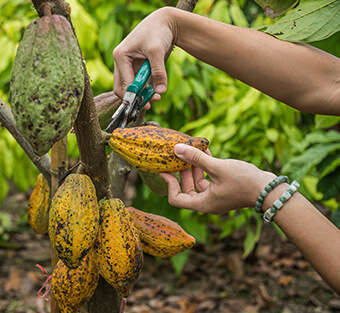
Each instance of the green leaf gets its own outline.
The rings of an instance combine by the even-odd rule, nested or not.
[[[231,23],[231,20],[227,4],[227,2],[223,0],[220,0],[216,2],[211,11],[209,17],[212,19],[223,22],[229,24]]]
[[[319,115],[315,115],[315,125],[317,129],[324,128],[328,128],[337,125],[339,122],[340,124],[340,116],[331,116]]]
[[[266,130],[266,135],[268,139],[272,142],[276,142],[278,140],[279,136],[279,134],[277,130],[272,128],[270,128]]]
[[[247,224],[246,229],[246,237],[243,244],[243,248],[244,252],[243,254],[243,258],[246,258],[253,250],[256,244],[260,238],[262,226],[262,220],[260,216],[256,214],[256,220],[257,222],[255,234],[253,231],[250,225],[250,223]]]
[[[231,18],[232,18],[233,24],[240,27],[248,27],[249,25],[249,24],[243,12],[239,6],[235,4],[232,4],[229,9]]]
[[[284,13],[296,5],[299,1],[300,0],[255,0],[256,3],[262,7],[266,15],[272,18],[274,18]]]
[[[0,175],[0,203],[2,202],[7,195],[9,188],[9,184],[7,180],[4,176]]]
[[[317,187],[318,191],[322,193],[323,195],[323,200],[328,200],[332,198],[336,197],[340,195],[340,168],[337,168],[336,170],[329,174],[325,176],[318,182]]]
[[[98,58],[90,60],[86,63],[87,67],[87,69],[91,78],[93,84],[104,89],[108,90],[112,89],[113,83],[113,74],[106,66],[102,61],[102,59],[98,57]]]
[[[208,125],[202,129],[195,132],[194,135],[194,136],[198,137],[202,137],[206,138],[211,142],[214,138],[216,129],[215,125],[211,124]]]
[[[301,41],[306,42],[311,42],[323,40],[331,36],[340,30],[340,0],[321,0],[317,1],[305,1],[290,13],[282,18],[274,24],[265,27],[264,31],[275,36],[280,39],[290,41],[297,42]]]
[[[310,145],[318,143],[330,143],[335,142],[335,143],[340,141],[340,133],[336,131],[330,131],[326,132],[322,131],[316,131],[307,135],[304,140],[300,143],[299,151],[303,151],[307,149]]]
[[[338,208],[337,209],[337,210],[333,212],[330,219],[331,219],[331,220],[334,224],[335,225],[339,228],[340,228],[340,207]]]
[[[175,270],[177,276],[179,276],[181,273],[188,259],[189,255],[189,250],[186,250],[176,255],[171,257],[171,261],[172,265]]]
[[[293,158],[283,167],[282,172],[292,176],[295,179],[302,179],[312,168],[318,164],[329,154],[335,151],[340,150],[340,143],[330,143],[328,144],[318,144],[312,147],[306,151],[301,155]]]

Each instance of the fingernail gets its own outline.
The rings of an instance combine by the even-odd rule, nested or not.
[[[180,144],[176,144],[174,148],[174,151],[177,156],[179,156],[183,155],[184,152],[186,148],[186,145],[184,144],[178,143]]]
[[[155,92],[158,93],[164,93],[166,90],[166,86],[163,84],[159,84],[161,85],[157,85],[155,89]]]

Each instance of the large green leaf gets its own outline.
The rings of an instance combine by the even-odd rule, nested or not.
[[[327,38],[339,31],[340,31],[340,0],[321,0],[317,1],[308,1],[304,2],[291,12],[273,24],[265,27],[264,31],[275,36],[280,39],[296,42],[300,41],[307,42],[313,42],[322,40]]]
[[[314,146],[306,151],[301,155],[297,157],[293,158],[283,167],[282,172],[287,173],[295,179],[302,179],[311,169],[322,161],[329,154],[335,151],[340,150],[340,143],[332,143],[328,144],[318,144]]]

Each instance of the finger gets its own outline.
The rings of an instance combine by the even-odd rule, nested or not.
[[[168,173],[160,173],[160,175],[168,184],[168,200],[171,205],[178,207],[204,212],[206,207],[207,207],[208,191],[200,193],[192,192],[191,194],[183,193],[181,191],[180,185],[175,177]]]
[[[192,171],[194,182],[195,187],[197,191],[201,192],[205,191],[208,187],[210,183],[205,177],[203,170],[197,167],[192,167]]]
[[[131,60],[127,57],[122,56],[118,55],[115,59],[115,69],[117,69],[119,73],[118,78],[119,78],[117,82],[116,81],[117,90],[118,94],[123,96],[125,92],[128,85],[133,82],[134,76],[134,72]]]
[[[167,78],[165,66],[164,61],[164,57],[160,52],[158,47],[154,47],[156,48],[150,49],[150,53],[148,57],[151,67],[151,76],[153,87],[156,93],[161,94],[165,93],[165,92],[167,88]]]
[[[120,77],[119,73],[118,66],[114,65],[114,92],[118,97],[122,99],[124,95],[124,91],[122,89],[120,85]]]
[[[168,173],[160,173],[160,175],[163,179],[168,185],[168,193],[170,189],[173,189],[175,193],[179,193],[181,192],[181,188],[177,180],[177,178],[172,175]]]
[[[190,169],[187,169],[180,172],[181,184],[183,193],[187,193],[189,194],[195,192],[195,187],[194,182],[193,175]]]
[[[149,110],[151,107],[151,105],[149,101],[144,107],[145,110]]]
[[[159,101],[161,98],[160,94],[156,93],[155,93],[150,100],[150,102],[152,102]]]
[[[181,159],[191,164],[196,167],[200,168],[207,172],[210,177],[215,177],[218,171],[215,165],[214,164],[214,158],[213,158],[200,150],[188,145],[184,144],[176,144],[174,150],[175,154]]]

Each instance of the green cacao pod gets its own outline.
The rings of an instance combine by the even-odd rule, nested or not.
[[[56,249],[58,257],[70,268],[76,268],[80,263],[82,259],[94,245],[97,235],[99,227],[99,212],[95,188],[91,180],[87,175],[77,174],[70,174],[65,180],[63,184],[59,187],[52,199],[49,217],[49,234],[52,245]]]
[[[10,88],[10,101],[17,128],[31,144],[35,152],[40,156],[46,153],[54,143],[65,136],[71,128],[79,110],[84,88],[84,73],[80,50],[70,24],[65,17],[57,15],[43,17],[35,20],[28,26],[19,45],[13,67]]]
[[[35,187],[30,197],[28,205],[28,222],[32,228],[35,233],[40,234],[44,234],[48,232],[48,223],[49,217],[48,219],[49,204],[50,190],[49,185],[47,181],[41,173],[40,173],[37,178]]]

